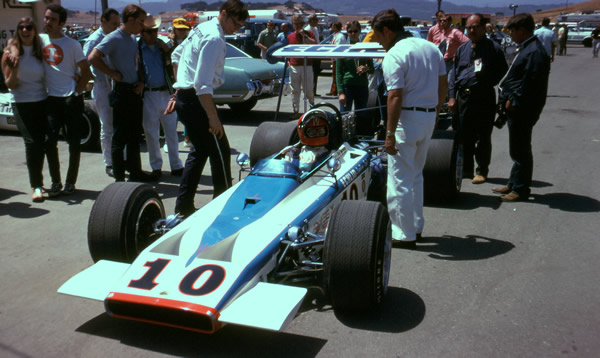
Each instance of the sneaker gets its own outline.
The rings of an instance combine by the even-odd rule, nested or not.
[[[110,177],[114,177],[113,167],[111,166],[106,166],[105,169],[105,173]]]
[[[164,144],[163,149],[164,152],[167,153],[168,153],[168,148],[167,144]]]
[[[160,179],[162,176],[162,171],[159,169],[155,170],[154,169],[151,173],[151,175],[153,175],[158,179]]]
[[[50,198],[58,196],[61,192],[63,187],[62,183],[52,183],[51,188],[48,190],[46,190],[47,193]]]
[[[63,190],[62,189],[62,194],[66,195],[70,195],[74,193],[76,189],[74,184],[72,184],[66,183]]]
[[[38,187],[33,189],[32,200],[34,202],[43,202],[44,200],[43,193],[43,189],[40,187]]]

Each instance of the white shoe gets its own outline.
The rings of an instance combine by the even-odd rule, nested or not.
[[[163,151],[166,153],[168,153],[168,147],[166,143],[163,147]]]

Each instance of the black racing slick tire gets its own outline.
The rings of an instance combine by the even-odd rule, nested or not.
[[[94,103],[86,100],[83,115],[83,120],[81,126],[81,151],[94,152],[100,150],[100,121]]]
[[[424,198],[429,202],[451,202],[455,200],[461,189],[463,162],[462,146],[456,139],[456,133],[452,131],[440,130],[435,130],[432,137],[428,151],[425,166],[423,170],[424,184]]]
[[[323,258],[324,266],[323,277],[325,290],[335,311],[339,313],[347,312],[370,311],[379,307],[387,291],[389,278],[391,255],[391,230],[389,218],[387,211],[380,203],[368,201],[359,201],[345,200],[340,203],[334,211],[329,224],[325,241]]]
[[[259,125],[253,136],[250,147],[250,154],[249,152],[251,166],[254,166],[258,160],[268,157],[280,151],[287,146],[298,142],[299,138],[297,131],[297,121],[291,121],[289,122],[264,122]]]
[[[149,184],[117,182],[106,187],[98,197],[92,208],[88,224],[88,245],[93,261],[107,260],[130,263],[137,257],[139,253],[158,238],[153,229],[153,225],[159,220],[165,218],[164,205],[156,192]]]
[[[251,111],[254,108],[258,101],[258,97],[251,97],[251,98],[241,103],[231,103],[227,105],[235,112],[238,112],[243,113]]]

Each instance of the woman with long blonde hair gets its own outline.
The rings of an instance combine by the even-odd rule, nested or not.
[[[46,108],[46,92],[44,67],[42,61],[42,47],[37,28],[31,18],[25,17],[18,22],[15,37],[10,39],[2,56],[1,65],[6,84],[15,99],[12,107],[18,128],[24,138],[26,159],[30,182],[33,192],[32,198],[33,202],[40,202],[44,201],[43,192],[43,176],[42,172],[45,152],[44,148],[48,129],[48,120]]]

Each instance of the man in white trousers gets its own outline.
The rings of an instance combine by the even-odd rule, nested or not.
[[[385,149],[388,153],[387,199],[392,228],[392,236],[395,247],[414,249],[416,240],[420,237],[424,227],[423,208],[423,170],[430,141],[441,105],[447,92],[447,80],[444,60],[438,48],[425,40],[412,37],[406,38],[402,36],[404,29],[400,18],[394,9],[388,9],[377,14],[373,20],[372,25],[377,41],[386,49],[387,53],[382,63],[385,82],[389,91],[388,102],[388,115],[386,129]]]
[[[91,66],[91,71],[95,78],[92,93],[92,97],[95,101],[96,109],[100,119],[101,125],[100,139],[106,174],[112,178],[113,174],[111,148],[112,147],[113,125],[112,108],[109,103],[109,94],[112,89],[111,83],[111,79],[102,72]],[[120,17],[118,11],[108,7],[101,16],[101,27],[91,34],[84,44],[83,51],[86,57],[89,56],[92,51],[102,40],[107,35],[120,26]],[[109,62],[105,57],[105,61],[110,66]]]

